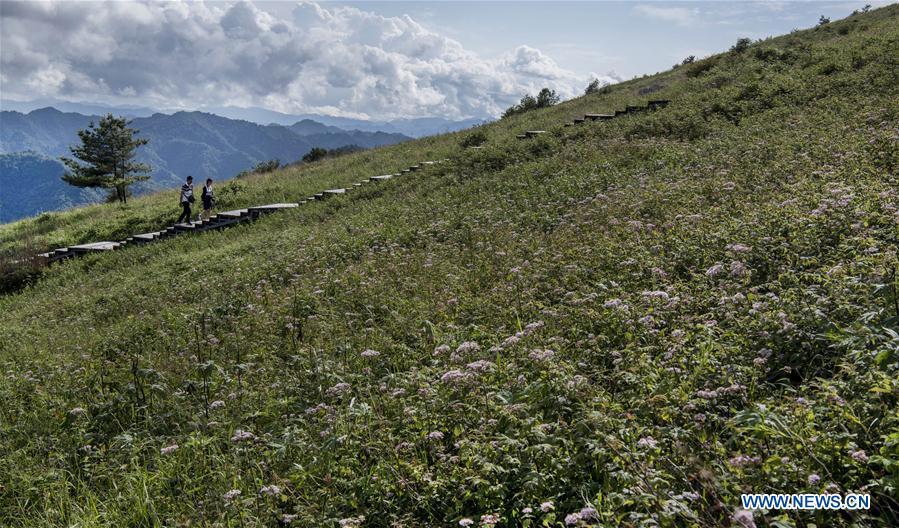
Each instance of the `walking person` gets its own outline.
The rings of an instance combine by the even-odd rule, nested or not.
[[[186,223],[190,222],[191,214],[191,205],[195,200],[193,193],[192,176],[187,176],[186,183],[182,185],[180,195],[180,203],[183,209],[181,214],[176,222],[177,223]]]
[[[201,198],[203,209],[200,219],[208,221],[211,216],[211,210],[215,202],[213,187],[213,181],[211,178],[207,178],[206,183],[203,188]]]

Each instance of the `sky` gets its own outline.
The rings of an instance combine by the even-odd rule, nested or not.
[[[246,1],[147,2],[1,1],[0,6],[0,97],[18,101],[45,98],[97,103],[140,105],[166,110],[213,108],[219,106],[259,107],[291,114],[310,113],[376,119],[435,116],[451,119],[495,117],[522,96],[548,86],[565,98],[577,96],[593,78],[609,83],[662,71],[690,55],[700,57],[726,50],[740,37],[759,39],[813,26],[821,15],[837,20],[869,3],[877,7],[888,1],[633,2],[525,2],[518,1],[360,2]]]

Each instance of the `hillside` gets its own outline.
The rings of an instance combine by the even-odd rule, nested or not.
[[[30,288],[0,298],[0,440],[0,519],[8,526],[573,526],[896,526],[899,522],[899,183],[899,67],[899,6],[895,5],[727,52],[567,102],[479,127],[487,139],[481,150],[460,147],[473,131],[430,137],[233,181],[221,186],[220,210],[295,199],[428,160],[450,158],[447,163],[230,229],[169,240],[52,266]],[[126,206],[92,206],[0,226],[4,249],[26,238],[50,246],[117,238],[170,223],[177,214],[173,191],[137,198]],[[870,511],[742,512],[740,493],[870,493]],[[662,110],[564,127],[574,118],[650,101],[671,99]],[[524,130],[547,130],[533,139],[516,139]]]
[[[135,186],[135,194],[177,187],[188,173],[201,181],[208,177],[221,181],[230,178],[260,162],[277,159],[286,164],[297,161],[314,147],[335,148],[352,145],[368,148],[397,143],[411,138],[402,134],[378,132],[348,131],[309,121],[298,122],[290,127],[274,125],[263,126],[246,121],[230,119],[202,112],[178,112],[171,115],[159,114],[133,120],[132,126],[140,131],[139,137],[149,138],[150,142],[138,150],[137,159],[153,167],[150,180]],[[96,116],[60,112],[53,108],[42,108],[25,114],[5,111],[0,114],[0,155],[32,152],[51,160],[70,155],[69,147],[78,141],[77,131],[100,119]],[[0,193],[0,207],[4,211],[0,221],[9,221],[49,211],[101,201],[105,193],[85,190],[59,184],[42,187],[48,193],[34,198],[30,194]],[[3,179],[20,185],[42,178],[43,173],[29,173],[30,164],[9,165]],[[56,162],[56,172],[63,172],[61,162]]]

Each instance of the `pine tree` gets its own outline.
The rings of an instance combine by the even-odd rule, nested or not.
[[[122,203],[127,203],[128,187],[137,182],[149,179],[150,166],[133,161],[137,147],[147,144],[149,140],[133,137],[140,131],[127,127],[130,123],[126,118],[109,115],[101,118],[98,127],[92,121],[87,129],[78,131],[81,145],[70,147],[71,152],[75,159],[63,157],[60,158],[68,169],[61,179],[76,187],[97,187],[111,189],[111,197]]]

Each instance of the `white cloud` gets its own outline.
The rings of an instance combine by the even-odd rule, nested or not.
[[[672,22],[684,26],[688,26],[697,22],[700,12],[698,8],[663,6],[649,5],[639,5],[634,8],[637,12],[647,16],[665,21]]]
[[[125,98],[161,107],[260,106],[288,113],[311,112],[383,118],[434,115],[452,118],[496,115],[524,95],[548,85],[566,98],[580,93],[589,79],[564,69],[540,50],[523,45],[496,59],[481,58],[456,41],[427,29],[409,17],[386,17],[352,7],[328,6],[305,2],[298,4],[289,18],[279,19],[250,2],[130,3],[2,2],[2,92],[10,98],[26,98],[36,92],[69,99],[110,100]],[[600,76],[601,80],[619,80],[610,76]]]

